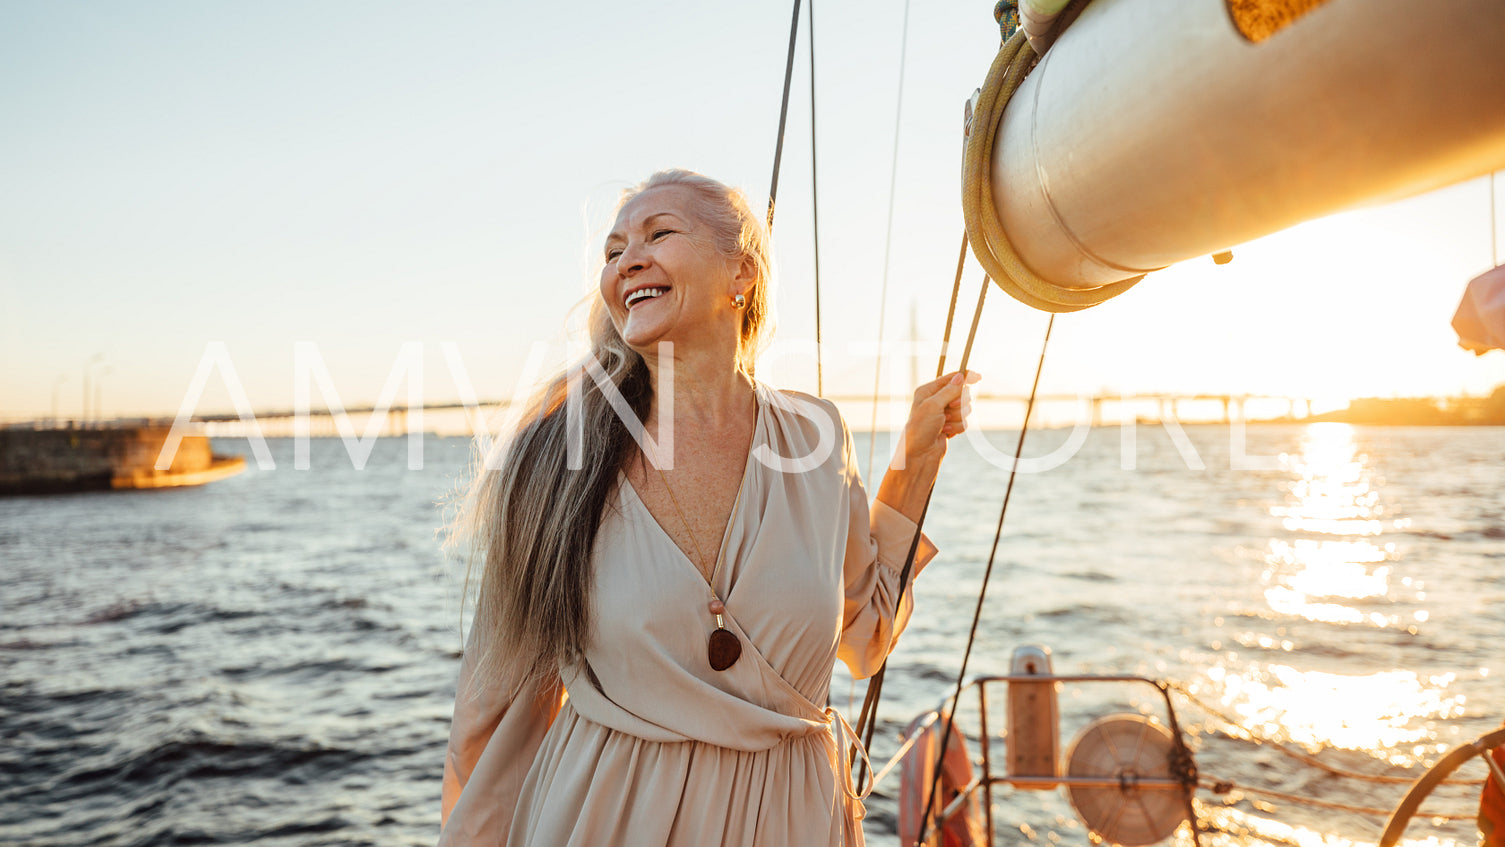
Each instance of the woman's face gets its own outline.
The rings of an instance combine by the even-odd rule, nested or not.
[[[752,281],[749,263],[728,259],[717,250],[710,229],[696,218],[692,190],[670,184],[645,190],[623,207],[604,243],[605,259],[599,289],[615,327],[629,346],[645,354],[660,341],[699,345],[730,343],[734,355],[741,316],[731,303],[734,294],[746,292]]]

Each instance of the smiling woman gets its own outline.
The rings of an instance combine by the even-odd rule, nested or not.
[[[657,173],[630,195],[605,241],[605,261],[601,275],[601,301],[625,342],[632,346],[675,339],[658,334],[680,319],[726,322],[736,327],[735,333],[718,337],[736,339],[736,363],[750,374],[755,357],[771,332],[770,295],[771,272],[766,232],[753,215],[743,194],[692,172],[674,170]],[[720,288],[687,285],[692,279],[720,279]],[[633,314],[633,306],[653,299],[655,308],[640,316]],[[686,286],[675,292],[672,278],[682,274]],[[666,294],[674,296],[665,302],[657,302]]]
[[[482,570],[476,616],[464,654],[444,775],[442,843],[530,845],[861,844],[862,797],[849,768],[857,738],[837,712],[824,706],[836,658],[860,678],[876,671],[908,619],[914,600],[899,576],[915,543],[917,574],[936,552],[916,526],[950,438],[964,430],[972,378],[951,374],[919,388],[896,460],[870,506],[845,424],[830,401],[768,387],[753,379],[755,358],[769,322],[767,233],[741,193],[693,172],[666,170],[626,194],[605,245],[599,299],[592,305],[590,356],[543,386],[498,463],[481,456],[453,538]]]

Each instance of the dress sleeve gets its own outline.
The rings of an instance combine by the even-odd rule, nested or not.
[[[843,423],[846,486],[848,499],[849,526],[844,561],[844,615],[838,655],[857,679],[867,678],[878,670],[908,621],[913,608],[913,581],[937,552],[929,538],[922,535],[917,548],[910,586],[900,597],[900,576],[917,529],[915,522],[880,501],[874,500],[870,507],[856,463],[850,434]]]
[[[543,738],[566,698],[562,686],[556,678],[543,691],[513,696],[513,680],[487,681],[477,672],[481,641],[488,634],[478,618],[472,629],[462,660],[443,776],[440,845],[500,844],[505,840],[524,780]]]

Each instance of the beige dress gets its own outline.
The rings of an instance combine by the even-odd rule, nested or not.
[[[462,664],[444,776],[442,845],[503,844],[515,847],[861,845],[862,804],[845,763],[856,740],[840,715],[825,706],[834,662],[840,657],[859,679],[874,673],[909,617],[913,595],[899,596],[899,575],[915,530],[914,523],[880,502],[870,512],[847,430],[833,404],[823,400],[758,385],[758,419],[740,495],[723,539],[716,588],[727,606],[726,625],[742,641],[743,655],[730,669],[718,672],[708,665],[706,641],[715,627],[706,580],[652,517],[624,476],[603,518],[595,547],[595,628],[584,667],[564,669],[558,689],[541,697],[508,698],[506,692],[480,686],[474,675],[475,640],[486,628],[475,626]],[[916,559],[916,575],[936,550],[923,538]]]

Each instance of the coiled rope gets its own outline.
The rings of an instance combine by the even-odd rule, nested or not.
[[[994,200],[992,164],[994,145],[1003,111],[1037,60],[1024,32],[1017,28],[1016,2],[999,3],[995,14],[1004,30],[1004,41],[991,66],[970,118],[964,156],[962,203],[967,233],[976,259],[1004,292],[1033,308],[1054,313],[1078,311],[1099,304],[1129,289],[1145,275],[1092,288],[1069,288],[1038,276],[1022,261],[1003,229]],[[1067,26],[1085,4],[1082,0],[1076,0],[1061,13],[1059,26]]]

